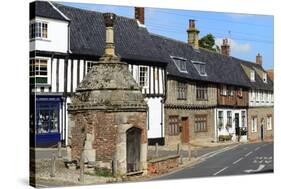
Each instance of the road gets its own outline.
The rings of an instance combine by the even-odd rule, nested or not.
[[[211,153],[204,157],[204,161],[191,167],[185,168],[173,173],[152,179],[153,180],[181,179],[182,178],[206,177],[215,176],[238,175],[244,174],[265,173],[273,173],[273,143],[271,142],[267,143],[263,142],[264,143],[245,144],[241,144],[231,148],[227,150],[222,149],[215,152]]]

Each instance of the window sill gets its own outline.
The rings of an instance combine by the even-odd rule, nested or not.
[[[30,39],[30,42],[37,41],[42,41],[51,42],[51,40],[46,38],[34,38]]]
[[[198,101],[208,101],[208,99],[195,99]]]

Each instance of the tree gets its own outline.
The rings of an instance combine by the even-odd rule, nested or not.
[[[215,45],[215,37],[211,34],[206,34],[208,35],[204,36],[200,39],[199,40],[199,46],[202,48],[208,49],[209,50],[217,52],[220,52],[220,49],[218,45]]]

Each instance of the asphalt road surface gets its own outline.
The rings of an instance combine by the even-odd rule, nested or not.
[[[264,143],[242,144],[238,145],[226,150],[222,149],[215,152],[211,153],[204,157],[204,161],[191,167],[185,168],[173,173],[152,179],[153,180],[157,180],[178,179],[187,178],[202,177],[234,175],[250,174],[263,173],[273,173],[273,142],[268,143],[262,142]]]

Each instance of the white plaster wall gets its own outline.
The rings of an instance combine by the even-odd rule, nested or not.
[[[59,59],[59,92],[64,92],[64,74],[65,60],[63,59]]]
[[[62,52],[66,53],[67,52],[68,44],[68,23],[69,22],[52,19],[39,17],[37,17],[36,16],[35,21],[42,21],[48,23],[48,38],[46,39],[34,39],[30,40],[30,51],[36,50],[49,51]],[[31,24],[34,21],[34,20],[35,19],[31,20]]]
[[[161,128],[161,107],[162,109],[161,103],[161,99],[163,98],[147,98],[145,99],[148,104],[149,109],[148,122],[149,126],[148,127],[148,138],[157,138],[162,137]]]
[[[239,115],[239,126],[241,129],[242,125],[242,111],[245,111],[245,127],[247,127],[247,113],[246,109],[217,109],[217,111],[215,115],[216,117],[216,123],[219,124],[219,111],[223,111],[223,125],[221,129],[220,130],[217,126],[218,133],[217,131],[219,137],[219,135],[226,135],[230,134],[235,135],[235,114],[238,113]],[[231,111],[232,117],[232,127],[228,129],[226,128],[227,120],[227,111]]]
[[[249,105],[250,107],[267,106],[273,106],[274,102],[273,101],[273,94],[272,92],[252,90],[249,93]]]

